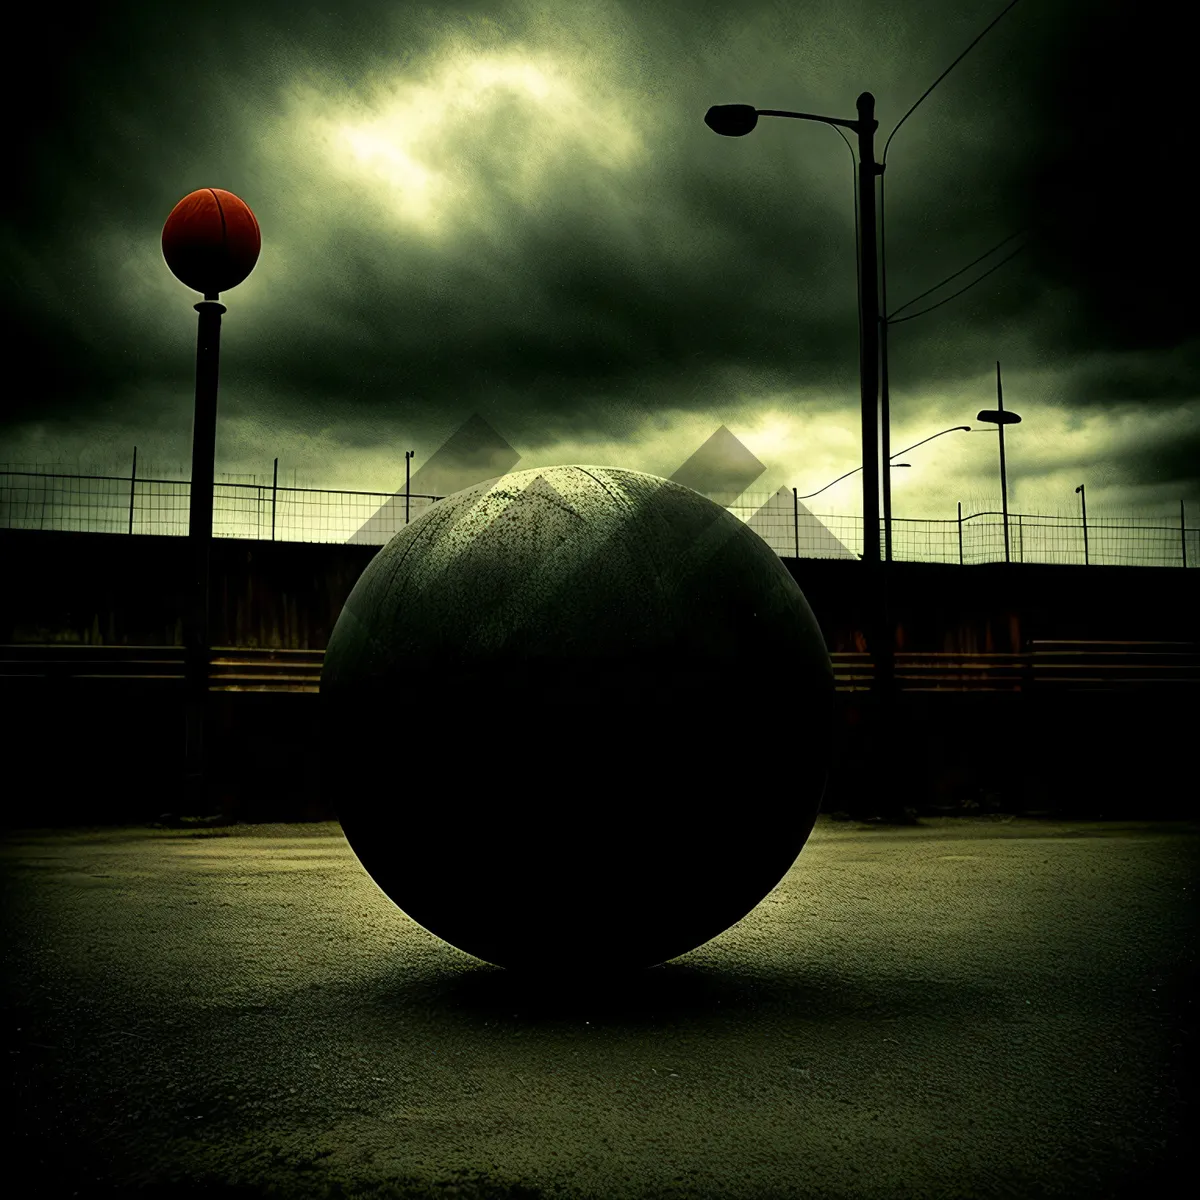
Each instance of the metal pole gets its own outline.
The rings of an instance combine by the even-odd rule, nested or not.
[[[133,463],[131,473],[130,498],[129,505],[128,531],[131,535],[133,531],[134,513],[134,503],[136,472],[137,448],[135,445],[133,455]]]
[[[888,321],[883,314],[880,320],[880,407],[881,411],[880,426],[880,456],[882,464],[882,483],[885,547],[885,560],[889,562],[893,560],[892,541],[892,522],[890,456],[890,405],[887,351],[888,345]]]
[[[273,477],[271,539],[274,542],[276,534],[276,508],[277,492],[278,470],[278,456],[274,460]]]
[[[1186,570],[1187,564],[1187,549],[1186,536],[1185,513],[1185,503],[1181,498],[1180,505],[1180,519],[1181,539],[1182,565]]]
[[[1086,514],[1086,504],[1085,485],[1081,485],[1076,489],[1081,497],[1084,547],[1085,553],[1085,565],[1089,565],[1089,559],[1088,536]]]
[[[221,315],[227,311],[214,292],[193,307],[198,313],[197,361],[189,511],[189,546],[191,559],[192,607],[189,624],[187,655],[188,706],[187,717],[186,762],[189,807],[206,806],[205,725],[210,647],[209,608],[210,547],[212,535],[215,444]]]
[[[876,199],[876,179],[880,169],[874,158],[873,142],[878,123],[874,118],[874,96],[865,91],[857,98],[859,155],[859,200],[862,249],[860,260],[860,298],[862,341],[860,349],[860,373],[863,474],[863,562],[870,564],[879,563],[879,480],[878,441],[879,397],[878,393],[880,320],[878,286]]]
[[[1007,493],[1005,452],[1004,429],[1004,424],[1002,419],[998,426],[1001,482],[1002,488],[1002,508],[1004,527],[1005,563],[1011,562],[1010,550]],[[1003,413],[1002,387],[999,361],[997,361],[997,384],[998,410]]]
[[[859,291],[861,336],[860,369],[863,490],[863,561],[867,571],[865,600],[875,611],[868,643],[873,669],[874,714],[866,732],[864,752],[873,769],[869,773],[876,803],[885,806],[894,735],[893,691],[894,675],[894,652],[888,594],[888,564],[880,558],[880,482],[879,441],[880,311],[876,198],[877,178],[883,169],[874,158],[875,99],[866,91],[857,98],[859,158],[859,218],[861,242]]]
[[[795,557],[799,560],[798,518],[798,506],[797,489],[793,486],[794,523]],[[1181,503],[1181,511],[1182,509],[1182,501]]]
[[[412,457],[415,452],[411,450],[406,452],[405,456],[406,460],[406,489],[405,493],[406,501],[406,516],[405,520],[406,526],[409,522],[410,516],[410,462]]]
[[[958,502],[958,534],[959,556],[959,566],[963,565],[963,528],[962,523],[961,502]]]

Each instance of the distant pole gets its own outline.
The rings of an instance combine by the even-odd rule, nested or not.
[[[798,506],[797,489],[793,486],[794,528],[795,554],[797,560],[799,557],[798,520]],[[1181,512],[1182,510],[1182,501],[1181,503]]]
[[[410,463],[415,451],[410,450],[405,452],[406,466],[406,489],[405,493],[406,503],[406,526],[409,522],[410,516],[410,499],[409,495],[410,487]]]
[[[134,503],[136,472],[137,452],[136,445],[133,452],[133,463],[131,473],[130,495],[129,508],[128,531],[131,535],[133,531],[134,515]]]
[[[888,322],[885,315],[881,315],[879,336],[880,358],[880,406],[881,412],[880,433],[881,460],[883,465],[882,488],[885,541],[885,560],[890,563],[893,559],[892,542],[892,512],[890,458],[890,399],[888,377],[887,341]]]
[[[1087,529],[1086,506],[1085,485],[1081,484],[1075,489],[1076,493],[1080,495],[1081,500],[1083,531],[1085,558],[1085,566],[1089,563],[1088,533]]]
[[[1187,550],[1186,535],[1185,512],[1185,503],[1181,498],[1180,505],[1180,521],[1181,539],[1182,565],[1186,570],[1187,564]]]
[[[958,510],[958,537],[959,559],[959,566],[963,565],[963,526],[962,521],[961,502],[958,502],[957,508]]]
[[[1018,513],[1018,561],[1023,563],[1023,515]]]
[[[1002,492],[1002,510],[1004,526],[1005,562],[1011,562],[1009,533],[1005,449],[1004,424],[1002,420],[998,425],[1000,465]],[[996,362],[998,411],[1004,413],[1003,405],[1000,361]]]
[[[277,456],[274,460],[273,477],[271,539],[274,542],[276,534],[276,504],[277,496],[278,464],[279,460]]]

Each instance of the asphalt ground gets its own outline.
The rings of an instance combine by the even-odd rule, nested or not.
[[[911,828],[866,827],[822,817],[791,872],[747,918],[703,947],[651,971],[575,992],[521,979],[456,951],[405,917],[365,874],[335,824],[180,829],[6,830],[1,843],[7,1174],[26,1178],[22,1193],[43,1196],[518,1197],[925,1198],[1178,1195],[1190,1159],[1199,823],[1058,822],[1005,818],[930,818]]]

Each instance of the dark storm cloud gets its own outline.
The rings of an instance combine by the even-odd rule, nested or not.
[[[809,408],[854,412],[858,382],[852,156],[832,128],[765,118],[750,138],[718,139],[701,122],[709,104],[735,101],[850,117],[861,89],[878,97],[878,154],[899,118],[1004,3],[698,4],[354,6],[341,11],[258,0],[190,9],[124,3],[84,13],[67,29],[51,12],[26,14],[22,78],[39,77],[37,92],[6,76],[14,186],[3,195],[7,328],[28,376],[10,395],[0,428],[16,444],[31,425],[186,429],[195,331],[190,294],[168,276],[157,247],[162,220],[193,187],[225,186],[251,202],[264,229],[264,256],[250,281],[228,294],[222,358],[223,413],[252,423],[323,434],[345,449],[374,445],[399,423],[441,420],[444,432],[478,408],[523,452],[568,434],[573,445],[621,436],[665,412],[713,414],[710,434],[745,397],[803,395]],[[1129,4],[1023,0],[896,132],[885,175],[887,292],[893,310],[1016,231],[1021,253],[959,299],[894,327],[888,344],[897,421],[916,425],[970,402],[996,357],[1027,376],[1024,402],[1061,417],[1127,403],[1151,413],[1197,402],[1197,337],[1179,283],[1192,270],[1174,143],[1184,40],[1149,26]],[[689,433],[668,471],[704,441]],[[1128,466],[1151,474],[1152,445]],[[915,314],[953,287],[905,310]]]

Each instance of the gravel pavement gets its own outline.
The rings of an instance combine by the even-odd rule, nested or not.
[[[25,1195],[548,1198],[903,1198],[1164,1196],[1191,1119],[1199,823],[1058,823],[1028,819],[931,818],[912,828],[864,827],[822,818],[789,875],[747,918],[718,938],[665,966],[580,993],[533,985],[445,945],[397,910],[364,873],[336,824],[6,832],[1,843],[9,1174],[33,1172]]]

